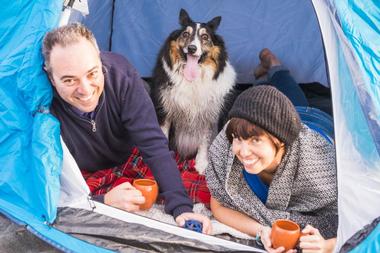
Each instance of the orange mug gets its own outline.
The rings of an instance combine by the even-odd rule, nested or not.
[[[141,191],[142,194],[145,198],[145,203],[139,206],[140,210],[146,210],[151,208],[152,206],[156,201],[158,194],[158,185],[156,181],[155,180],[147,179],[136,179],[133,181],[133,185],[137,190]]]
[[[287,251],[295,248],[301,235],[301,233],[300,226],[296,223],[290,220],[284,219],[279,219],[275,221],[274,221],[272,225],[271,236],[272,248],[276,249],[281,246],[285,248],[285,251]]]

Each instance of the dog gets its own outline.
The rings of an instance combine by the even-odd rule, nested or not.
[[[221,21],[220,15],[205,23],[194,22],[185,10],[181,8],[179,16],[180,29],[173,31],[166,40],[159,53],[153,75],[151,94],[160,126],[168,139],[170,148],[178,153],[182,159],[190,159],[195,157],[195,168],[202,175],[208,164],[207,157],[208,148],[218,132],[218,122],[228,95],[234,88],[236,76],[235,70],[229,62],[223,39],[215,33]]]

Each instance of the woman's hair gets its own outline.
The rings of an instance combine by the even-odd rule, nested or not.
[[[284,143],[288,146],[292,145],[299,135],[302,125],[300,118],[292,102],[283,93],[273,86],[267,85],[258,85],[247,89],[240,94],[236,99],[229,113],[229,118],[242,118],[248,120],[249,122],[261,127]]]
[[[228,124],[226,130],[226,135],[231,145],[234,138],[240,138],[246,140],[252,137],[268,136],[275,146],[277,151],[282,147],[285,145],[277,138],[271,134],[267,131],[243,118],[231,118],[231,119]]]
[[[42,52],[44,59],[46,72],[51,73],[50,58],[51,51],[55,45],[59,45],[65,47],[72,44],[80,41],[81,39],[85,39],[92,43],[98,52],[99,50],[95,37],[92,32],[88,28],[83,25],[79,23],[73,23],[68,25],[57,28],[51,31],[46,34],[43,41]]]

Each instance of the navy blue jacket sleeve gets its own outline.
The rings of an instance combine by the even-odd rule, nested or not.
[[[127,77],[128,87],[123,95],[121,114],[121,119],[132,141],[139,149],[143,157],[144,162],[151,168],[155,178],[158,182],[161,195],[165,200],[165,211],[173,215],[175,218],[183,212],[192,212],[192,202],[189,198],[185,190],[175,161],[173,157],[173,153],[169,151],[167,139],[159,126],[153,104],[146,90],[145,90],[143,81],[133,67],[126,61],[128,67],[127,72]]]

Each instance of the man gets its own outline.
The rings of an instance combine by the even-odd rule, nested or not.
[[[141,152],[145,162],[151,169],[160,187],[161,196],[165,199],[165,211],[174,217],[178,225],[183,226],[186,220],[191,219],[197,220],[203,223],[203,233],[210,233],[211,226],[208,218],[199,214],[192,213],[192,202],[188,197],[182,183],[172,154],[169,150],[167,141],[158,124],[154,108],[149,96],[145,90],[143,82],[131,64],[124,57],[108,52],[100,52],[93,34],[87,28],[80,24],[71,24],[52,31],[45,36],[43,44],[44,67],[54,88],[54,96],[51,111],[59,120],[61,124],[61,133],[66,145],[75,159],[80,169],[94,172],[122,164],[127,160],[133,146],[137,146]],[[140,191],[134,188],[129,182],[125,182],[112,189],[104,195],[103,203],[128,211],[138,211],[138,205],[144,203],[145,200]]]

